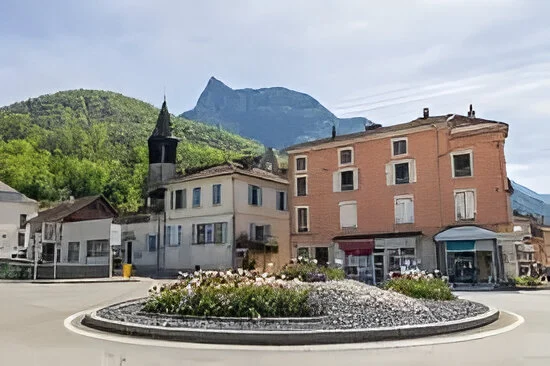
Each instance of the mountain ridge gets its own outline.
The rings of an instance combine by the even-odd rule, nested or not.
[[[373,122],[364,117],[338,118],[319,102],[308,94],[279,86],[255,89],[251,88],[233,89],[215,77],[211,77],[193,109],[179,115],[187,118],[220,126],[228,130],[259,141],[266,145],[279,148],[297,143],[330,136],[333,124],[339,134],[343,134],[361,131]]]

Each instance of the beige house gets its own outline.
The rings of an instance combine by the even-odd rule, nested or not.
[[[25,222],[38,214],[38,203],[12,188],[6,184],[0,181],[0,258],[10,258],[17,255],[17,252],[25,248]]]
[[[287,203],[288,180],[269,171],[236,163],[229,163],[213,167],[185,176],[172,178],[161,185],[164,190],[164,210],[160,212],[119,219],[122,226],[122,258],[124,263],[133,263],[140,274],[155,272],[174,273],[181,270],[208,269],[227,269],[241,266],[243,257],[247,252],[249,257],[255,259],[257,268],[263,269],[267,263],[272,263],[275,268],[290,262],[289,217]]]

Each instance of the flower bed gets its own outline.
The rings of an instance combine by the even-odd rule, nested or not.
[[[392,278],[383,284],[383,288],[389,290],[397,292],[413,298],[433,300],[452,300],[456,298],[452,293],[448,285],[444,280],[425,275],[426,274],[418,274],[414,275],[408,275]]]

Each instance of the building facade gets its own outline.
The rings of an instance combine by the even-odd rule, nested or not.
[[[25,243],[26,221],[37,215],[38,211],[38,203],[0,181],[0,258],[11,258],[17,256],[18,252],[25,249]]]
[[[503,123],[476,118],[473,110],[468,117],[453,115],[430,117],[427,109],[423,117],[407,123],[346,135],[300,144],[288,148],[289,166],[291,233],[292,255],[307,256],[344,266],[348,275],[373,283],[381,282],[391,272],[399,272],[416,267],[427,270],[439,269],[458,282],[491,281],[501,274],[496,233],[511,231],[511,213],[504,153],[504,144],[509,128]],[[473,229],[459,233],[454,232],[461,226],[471,226],[494,234]],[[439,234],[441,239],[433,239]]]
[[[278,167],[271,150],[261,159],[257,161],[228,163],[198,170],[186,175],[176,175],[176,153],[178,138],[173,136],[170,116],[165,101],[161,109],[156,126],[149,140],[148,213],[121,219],[123,244],[121,248],[123,263],[132,263],[140,274],[158,274],[173,275],[179,271],[200,269],[229,269],[242,265],[244,253],[256,262],[256,266],[264,270],[270,262],[277,268],[290,261],[289,232],[289,218],[287,198],[288,180],[278,174]]]

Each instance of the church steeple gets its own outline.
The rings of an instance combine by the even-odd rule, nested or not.
[[[170,115],[168,111],[166,100],[166,96],[164,96],[164,101],[160,110],[154,130],[148,140],[149,154],[149,180],[148,178],[149,191],[154,191],[161,183],[174,177],[176,172],[176,152],[179,139],[173,136],[173,130]]]

